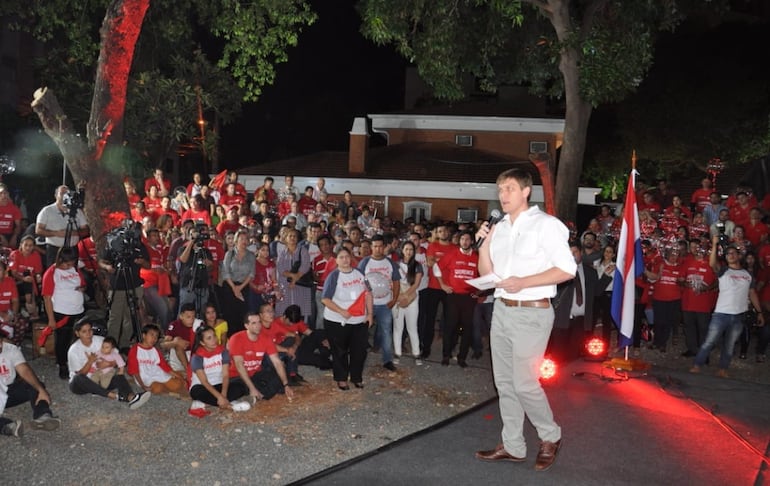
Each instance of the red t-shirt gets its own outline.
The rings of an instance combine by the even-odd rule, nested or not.
[[[0,282],[0,312],[6,312],[12,309],[11,303],[14,299],[18,299],[18,294],[16,284],[13,279],[9,277],[4,277]]]
[[[336,259],[333,254],[327,259],[322,255],[318,255],[313,262],[313,271],[318,275],[317,286],[317,290],[322,290],[326,279],[330,272],[336,268]]]
[[[217,233],[222,237],[224,237],[227,231],[230,230],[234,232],[238,231],[241,227],[238,221],[222,220],[224,221],[219,222],[216,228]]]
[[[171,191],[171,182],[168,178],[163,178],[163,188],[156,178],[150,177],[145,180],[144,188],[145,194],[148,194],[150,187],[157,187],[160,192],[164,187],[169,194]]]
[[[701,288],[712,285],[717,278],[707,260],[698,260],[692,257],[688,257],[685,261],[682,266],[684,270],[684,276],[686,284],[682,290],[682,311],[711,313],[713,310],[716,302],[717,294],[716,290],[695,292],[694,284]]]
[[[153,198],[146,196],[143,200],[147,212],[152,214],[156,217],[160,214],[161,206],[161,198]]]
[[[219,204],[222,205],[227,212],[232,206],[237,206],[240,210],[246,202],[246,198],[238,194],[231,195],[224,194],[220,196]]]
[[[243,359],[244,365],[249,377],[262,370],[262,361],[271,355],[278,353],[273,342],[272,342],[268,333],[260,333],[255,341],[251,341],[246,330],[235,333],[228,341],[227,346],[233,360],[233,364],[229,368],[229,374],[231,378],[238,377],[238,370],[234,363],[234,358],[240,355]]]
[[[478,255],[473,249],[469,255],[464,254],[459,247],[455,247],[454,251],[448,252],[441,258],[439,264],[442,274],[442,279],[444,283],[450,286],[455,294],[470,294],[475,289],[466,283],[467,280],[478,277]]]
[[[744,226],[744,232],[746,237],[751,243],[755,248],[759,246],[763,235],[767,235],[770,234],[770,228],[765,224],[758,220],[757,223],[752,225],[751,221],[749,219]]]
[[[454,248],[451,244],[445,245],[435,240],[434,242],[430,243],[425,254],[427,258],[434,257],[437,264],[443,256]],[[428,288],[441,289],[437,279],[433,274],[433,268],[428,268],[429,274]]]
[[[39,253],[33,250],[27,257],[19,250],[13,250],[10,255],[9,259],[8,268],[16,274],[21,275],[28,270],[33,274],[42,274],[43,270],[41,256]],[[80,240],[84,242],[88,240]]]
[[[280,344],[289,333],[304,334],[309,329],[306,324],[302,321],[292,325],[287,325],[281,317],[276,317],[272,322],[270,328],[267,328],[263,326],[260,332],[260,337],[264,332],[274,344]]]
[[[9,201],[6,205],[0,207],[0,234],[9,235],[13,233],[15,222],[21,220],[22,214],[18,207],[13,202]]]
[[[684,278],[684,270],[681,264],[672,265],[663,261],[660,268],[661,268],[660,278],[654,284],[653,299],[660,301],[673,301],[681,299],[682,295],[682,288],[679,284],[679,280]]]
[[[710,205],[710,194],[715,191],[711,189],[706,189],[700,188],[693,192],[691,199],[691,203],[696,204],[696,211],[701,212]]]
[[[158,285],[158,274],[157,270],[165,268],[164,264],[167,258],[167,249],[160,245],[153,247],[148,244],[144,244],[150,257],[150,269],[140,268],[140,276],[144,281],[143,287],[146,288],[156,286]]]
[[[195,211],[191,209],[187,209],[181,216],[182,220],[190,219],[197,222],[201,221],[205,222],[207,226],[211,226],[211,216],[208,210],[201,210]]]

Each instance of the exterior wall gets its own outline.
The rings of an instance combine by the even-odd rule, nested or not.
[[[439,220],[456,221],[458,209],[463,208],[478,209],[478,219],[486,219],[491,208],[489,202],[472,199],[449,199],[414,197],[400,197],[392,196],[386,197],[377,195],[355,194],[353,200],[359,205],[365,204],[377,209],[377,216],[387,216],[394,220],[404,221],[404,203],[417,201],[431,204],[431,220]],[[333,202],[342,200],[344,194],[335,194],[329,193],[329,200]],[[383,211],[387,202],[387,212]]]
[[[393,145],[411,142],[440,142],[455,143],[455,135],[473,135],[473,147],[477,149],[507,155],[519,160],[528,160],[530,141],[548,141],[548,151],[555,160],[557,145],[561,145],[561,136],[556,134],[542,133],[479,132],[446,130],[431,130],[397,129],[391,128],[387,130],[389,135],[389,144]]]

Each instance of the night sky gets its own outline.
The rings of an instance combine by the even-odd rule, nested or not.
[[[405,62],[390,48],[376,46],[359,33],[360,19],[351,0],[317,0],[309,2],[318,16],[317,21],[300,35],[299,45],[288,52],[289,62],[278,66],[275,85],[265,87],[258,103],[244,104],[241,120],[223,129],[221,146],[223,167],[232,168],[248,166],[261,162],[286,158],[322,150],[346,150],[354,117],[376,112],[386,112],[402,108]]]
[[[317,21],[300,35],[299,46],[288,51],[289,61],[277,67],[277,77],[273,86],[266,86],[258,103],[244,104],[242,116],[238,121],[223,129],[221,148],[222,168],[237,168],[324,150],[347,150],[349,133],[354,117],[403,109],[405,61],[389,47],[378,47],[359,34],[360,19],[354,7],[355,0],[311,0],[311,6],[318,15]],[[705,77],[725,78],[728,85],[730,69],[756,69],[757,64],[765,73],[768,59],[767,40],[769,8],[760,6],[770,2],[735,2],[749,4],[754,14],[764,14],[764,24],[741,27],[710,26],[685,24],[674,33],[661,35],[653,67],[639,91],[662,89],[669,76],[689,76],[695,84]],[[607,133],[614,118],[611,113],[616,107],[605,105],[596,110],[590,128],[589,141],[601,139],[602,133]],[[736,53],[724,55],[727,49]]]

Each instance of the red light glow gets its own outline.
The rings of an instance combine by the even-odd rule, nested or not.
[[[589,357],[601,357],[605,355],[607,351],[607,347],[605,342],[601,338],[593,337],[586,342],[585,346],[585,350]]]
[[[545,358],[541,364],[540,369],[540,375],[541,379],[546,380],[550,380],[556,375],[557,369],[556,363],[550,358]]]

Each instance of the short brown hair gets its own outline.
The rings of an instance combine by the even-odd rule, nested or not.
[[[522,190],[527,187],[531,187],[533,184],[533,179],[531,173],[523,169],[519,168],[513,168],[505,171],[500,174],[497,179],[495,183],[499,184],[508,179],[513,179],[518,180],[517,181]]]

